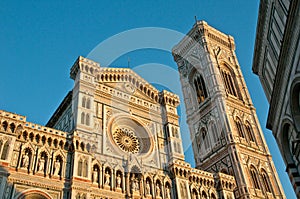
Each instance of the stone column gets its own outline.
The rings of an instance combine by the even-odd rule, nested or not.
[[[125,178],[125,173],[123,173],[122,176],[122,181],[121,185],[122,187],[122,191],[123,193],[126,192]]]
[[[112,169],[111,176],[111,190],[115,190],[114,191],[116,190],[115,183],[116,185],[115,180],[116,180],[115,175],[116,177],[115,171],[116,173],[115,169]]]
[[[130,173],[125,173],[125,177],[126,179],[124,185],[125,183],[125,191],[127,195],[130,195],[130,184],[129,180],[130,176]]]
[[[98,170],[100,170],[99,174],[100,173],[99,180],[100,182],[99,181],[100,185],[98,185],[102,188],[104,188],[104,184],[103,186],[104,182],[104,165],[102,164],[100,169]]]

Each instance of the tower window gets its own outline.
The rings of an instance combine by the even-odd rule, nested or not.
[[[84,107],[85,109],[86,105],[86,97],[83,97],[82,100],[82,107]]]
[[[245,138],[243,130],[242,125],[239,119],[238,118],[235,122],[237,128],[238,134],[240,137]]]
[[[260,189],[259,182],[256,170],[252,165],[250,168],[250,172],[254,187],[254,188],[259,189]]]
[[[247,133],[248,139],[249,137],[250,141],[255,142],[254,135],[253,136],[253,131],[250,124],[247,122],[245,126],[245,128]]]
[[[230,71],[225,69],[226,70],[222,69],[221,72],[224,84],[225,84],[225,88],[227,93],[236,97],[238,97],[237,91],[235,86],[235,82],[233,77]]]
[[[216,123],[211,123],[211,127],[212,141],[214,144],[217,140],[218,134],[217,128],[215,124]]]
[[[83,111],[81,114],[81,124],[85,124],[85,113]]]
[[[201,130],[201,136],[202,142],[204,145],[206,151],[209,147],[209,140],[207,135],[207,131],[203,128]]]
[[[89,114],[86,114],[86,125],[89,126],[90,124],[90,118]]]
[[[78,166],[77,173],[78,176],[82,176],[82,170],[83,162],[81,158],[80,159],[78,162]]]
[[[86,108],[89,109],[90,109],[91,104],[90,99],[91,98],[87,98],[86,104]]]
[[[208,96],[203,77],[199,74],[196,74],[194,78],[193,82],[197,97],[197,100],[198,104],[202,103],[207,97]]]
[[[262,169],[261,178],[262,176],[262,182],[264,186],[265,190],[266,191],[270,193],[271,191],[270,184],[269,183],[269,179],[267,173],[266,174],[265,170]]]

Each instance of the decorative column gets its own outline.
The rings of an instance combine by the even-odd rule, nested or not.
[[[122,192],[125,193],[126,193],[126,185],[125,180],[126,182],[125,173],[123,173],[122,176],[122,184],[121,182],[122,188]]]
[[[125,173],[125,177],[126,179],[125,184],[125,188],[126,190],[125,191],[127,195],[130,195],[130,185],[129,181],[130,173]]]
[[[115,183],[116,185],[115,180],[116,180],[115,175],[116,177],[115,171],[116,173],[115,169],[112,169],[111,176],[111,190],[115,191],[116,189]]]
[[[104,186],[104,164],[102,164],[100,170],[100,177],[99,175],[100,182],[100,186],[103,190]]]

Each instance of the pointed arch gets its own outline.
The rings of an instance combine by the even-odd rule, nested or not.
[[[86,121],[85,123],[88,127],[90,124],[90,116],[87,112],[86,117]]]
[[[257,173],[257,170],[256,169],[252,164],[249,169],[250,169],[250,175],[252,180],[253,186],[255,189],[260,189],[259,180]]]
[[[77,173],[78,176],[82,176],[82,171],[83,161],[81,157],[78,162]]]
[[[207,150],[210,146],[209,139],[207,135],[207,132],[205,128],[201,128],[200,132],[201,140],[201,141],[204,145],[204,149]]]
[[[7,120],[6,122],[5,120],[2,124],[2,127],[4,131],[6,131],[8,126]]]
[[[212,144],[215,144],[217,142],[218,138],[218,132],[216,124],[213,120],[210,124],[210,134],[211,136],[209,137],[213,138],[210,140],[212,140]]]
[[[247,121],[246,120],[245,127],[247,135],[247,137],[248,137],[250,141],[255,142],[255,137],[253,133],[253,130],[250,123]]]
[[[86,108],[89,109],[91,108],[91,102],[90,98],[87,98],[86,104]]]
[[[192,78],[190,79],[192,80],[191,84],[195,91],[196,96],[198,104],[200,104],[205,101],[205,100],[208,96],[208,95],[205,83],[203,76],[194,69]]]
[[[239,136],[240,137],[245,138],[245,137],[243,129],[242,123],[240,119],[241,118],[236,117],[235,121],[236,129],[237,127],[237,132]]]
[[[267,173],[264,169],[261,169],[261,173],[262,183],[264,187],[265,191],[271,193],[271,186],[269,177]]]
[[[83,170],[82,168],[83,173],[83,177],[87,177],[88,175],[88,161],[89,160],[85,159],[83,165]]]
[[[222,77],[223,81],[226,92],[231,95],[237,97],[239,97],[237,88],[236,77],[233,70],[226,64],[224,63],[223,62],[220,68],[220,70]]]
[[[85,109],[86,105],[86,97],[84,95],[82,98],[82,107],[84,107]]]
[[[81,114],[81,124],[84,124],[85,122],[85,113],[83,111]]]

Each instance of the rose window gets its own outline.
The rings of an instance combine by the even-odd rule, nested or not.
[[[138,153],[140,149],[140,146],[139,141],[137,137],[133,131],[125,128],[117,128],[113,133],[113,138],[116,143],[123,151],[128,152],[134,153]]]

